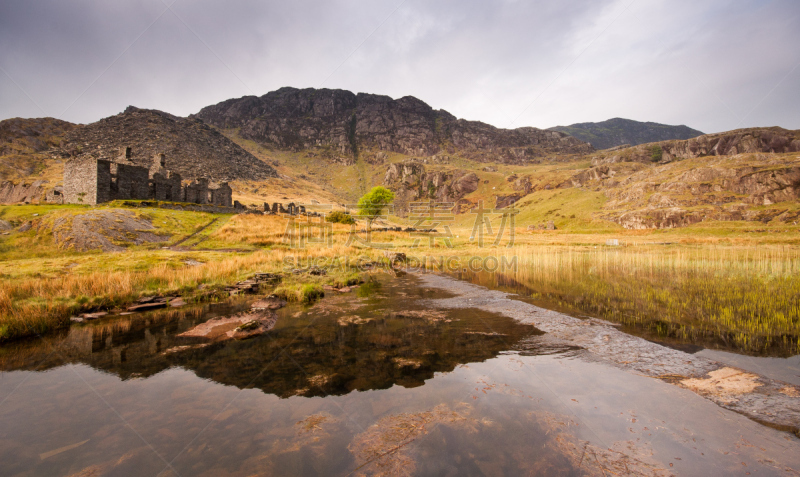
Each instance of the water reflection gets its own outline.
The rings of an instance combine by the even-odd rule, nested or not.
[[[341,395],[356,390],[386,389],[396,384],[409,388],[419,386],[439,372],[452,371],[457,364],[487,360],[512,347],[521,339],[540,333],[530,325],[521,324],[509,318],[479,310],[430,310],[420,300],[442,297],[441,291],[416,289],[410,279],[375,281],[358,288],[356,292],[329,297],[310,307],[292,306],[281,309],[276,327],[264,336],[242,341],[210,342],[177,335],[215,316],[229,315],[247,309],[251,300],[242,299],[180,311],[171,311],[113,319],[103,323],[75,326],[60,336],[14,344],[0,348],[0,370],[43,370],[69,363],[82,363],[125,379],[152,376],[174,366],[193,371],[197,376],[240,388],[257,388],[280,397]]]
[[[678,387],[574,357],[576,350],[552,347],[536,329],[498,315],[468,309],[446,310],[425,306],[445,293],[420,288],[413,278],[403,278],[332,296],[307,309],[298,306],[281,309],[276,327],[266,335],[241,342],[210,343],[176,336],[207,319],[248,309],[248,299],[187,310],[123,317],[72,328],[68,333],[0,347],[0,474],[17,476],[174,475],[604,475],[632,473],[639,475],[713,475],[740,472],[745,461],[751,471],[770,474],[765,462],[800,468],[798,445],[780,433],[737,415],[722,415],[716,405]],[[754,445],[740,446],[741,435]]]

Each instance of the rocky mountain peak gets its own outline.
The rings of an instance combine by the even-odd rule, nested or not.
[[[314,148],[325,148],[340,156],[353,158],[363,151],[395,152],[413,156],[430,156],[442,152],[459,153],[471,159],[512,163],[529,163],[552,154],[582,154],[594,151],[591,146],[567,134],[533,128],[501,129],[481,122],[458,119],[446,111],[436,110],[418,98],[406,96],[396,100],[388,96],[333,89],[301,89],[285,87],[259,97],[249,96],[229,100],[201,109],[194,117],[219,128],[239,128],[238,134],[242,137],[276,149],[296,151]]]

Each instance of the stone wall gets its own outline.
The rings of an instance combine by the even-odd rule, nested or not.
[[[98,174],[98,170],[103,169],[105,174],[105,169],[110,166],[109,161],[99,160],[90,157],[78,157],[67,162],[64,167],[64,202],[69,203],[80,203],[94,205],[98,203],[98,183],[106,183],[104,182],[99,182]],[[108,181],[110,184],[110,171],[108,174]]]
[[[289,203],[286,207],[281,203],[273,203],[271,207],[270,204],[265,202],[263,205],[263,212],[266,214],[274,214],[303,215],[307,213],[305,206],[293,203]],[[311,215],[318,215],[313,213]]]
[[[215,184],[209,187],[209,203],[215,205],[225,207],[231,207],[232,201],[232,188],[226,183],[218,183],[220,184]]]
[[[59,204],[63,204],[64,202],[63,187],[58,186],[54,188],[47,191],[45,195],[45,201],[49,203]]]
[[[194,179],[196,180],[184,187],[184,202],[203,204],[207,204],[209,196],[208,189],[208,180],[204,178]]]
[[[150,199],[149,171],[142,167],[127,164],[111,163],[111,179],[110,183],[111,195],[111,200],[117,200],[136,199],[143,200]],[[105,183],[98,177],[98,187]],[[98,196],[98,203],[100,201]]]
[[[182,201],[184,200],[181,182],[181,175],[167,171],[163,173],[159,172],[151,174],[149,198],[162,201]]]

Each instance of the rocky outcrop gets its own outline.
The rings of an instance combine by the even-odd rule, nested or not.
[[[613,208],[619,208],[641,203],[645,198],[650,205],[673,206],[722,205],[733,202],[739,202],[749,205],[769,205],[780,202],[796,200],[800,197],[800,166],[765,166],[728,167],[710,166],[692,169],[675,175],[659,182],[648,180],[648,171],[642,171],[627,178],[620,187],[610,187],[607,192],[611,199],[607,206]]]
[[[650,207],[620,214],[615,214],[605,217],[629,229],[652,229],[673,228],[687,226],[703,221],[742,221],[759,222],[767,224],[774,220],[785,223],[797,223],[800,218],[800,211],[787,207],[761,210],[757,209],[750,209],[740,204],[733,204],[722,207],[706,206],[688,209],[681,207],[668,207],[664,208]]]
[[[613,187],[619,184],[620,181],[616,178],[628,176],[647,167],[646,165],[638,163],[611,163],[594,166],[579,173],[571,177],[568,182],[574,187],[581,187],[588,184],[600,182],[606,187]]]
[[[728,156],[749,153],[779,153],[800,152],[800,130],[791,131],[779,127],[742,129],[720,133],[703,135],[692,139],[681,141],[664,141],[636,146],[630,148],[612,151],[603,151],[598,155],[594,155],[591,160],[593,166],[619,162],[655,162],[666,163],[677,160],[709,156]]]
[[[46,181],[36,181],[30,184],[14,184],[8,181],[0,184],[0,203],[10,204],[15,203],[27,203],[38,202],[44,199],[48,189],[45,187]]]
[[[782,221],[795,221],[799,215],[788,208],[779,208],[780,203],[797,201],[800,197],[800,164],[793,156],[761,157],[736,156],[708,162],[697,168],[681,162],[651,167],[626,163],[600,165],[576,174],[572,179],[573,185],[591,187],[604,192],[609,199],[603,209],[615,211],[606,217],[628,228],[668,228],[689,225],[704,220],[746,220],[767,222],[776,218]],[[776,206],[767,210],[753,208],[764,206]]]
[[[518,193],[515,193],[507,195],[498,195],[496,198],[495,208],[499,209],[508,207],[512,205],[521,199],[523,195]]]
[[[525,195],[531,192],[532,186],[529,176],[524,176],[518,178],[513,181],[512,188],[516,191],[521,191]]]
[[[245,180],[261,180],[277,176],[275,169],[261,161],[214,129],[197,119],[181,118],[160,111],[141,109],[130,106],[122,113],[71,131],[66,134],[60,148],[62,157],[90,157],[115,161],[119,159],[137,166],[150,168],[156,154],[165,154],[167,168],[185,177],[204,177],[216,181]]]
[[[614,118],[606,121],[594,123],[590,122],[573,124],[569,126],[559,126],[548,129],[555,131],[563,132],[589,143],[597,149],[615,148],[625,145],[636,145],[667,140],[680,140],[693,138],[702,135],[702,132],[688,127],[684,125],[674,126],[650,122],[642,122],[620,118]]]
[[[528,231],[545,230],[556,230],[555,222],[551,220],[546,223],[541,223],[528,225],[527,228]]]
[[[409,202],[433,199],[438,202],[457,202],[466,195],[477,190],[479,183],[479,178],[474,172],[457,169],[446,171],[440,171],[426,172],[424,165],[417,161],[406,161],[406,162],[390,164],[384,177],[384,184],[394,191],[396,196],[394,203],[397,212],[402,213],[407,211]]]
[[[419,99],[409,96],[395,100],[387,96],[326,89],[299,89],[285,87],[260,97],[248,96],[206,107],[193,116],[219,128],[239,128],[239,136],[279,149],[295,151],[317,148],[332,156],[352,157],[369,150],[389,151],[415,156],[430,156],[455,151],[474,159],[513,163],[526,163],[551,154],[585,154],[594,150],[590,145],[563,133],[527,127],[510,130],[496,128],[484,123],[459,119],[444,110],[435,110]]]
[[[705,219],[705,214],[695,212],[691,212],[675,207],[670,208],[652,209],[645,209],[624,213],[620,216],[614,217],[614,221],[628,229],[672,228],[685,226],[700,222]]]

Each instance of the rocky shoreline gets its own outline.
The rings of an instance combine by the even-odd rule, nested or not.
[[[247,279],[219,289],[209,289],[205,292],[201,292],[208,287],[202,284],[194,291],[202,291],[190,297],[173,295],[167,296],[158,295],[141,297],[131,304],[123,307],[96,309],[70,317],[70,322],[77,323],[95,320],[110,315],[126,315],[170,307],[181,307],[193,302],[203,302],[218,296],[234,296],[242,294],[257,294],[260,290],[262,285],[276,285],[283,279],[282,275],[273,273],[257,272]]]

